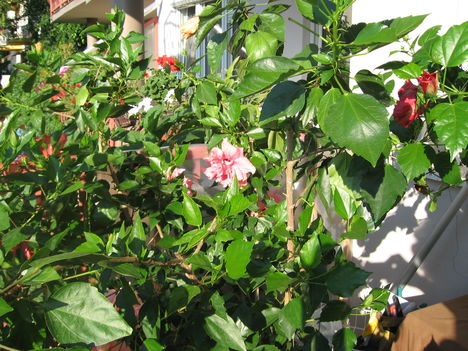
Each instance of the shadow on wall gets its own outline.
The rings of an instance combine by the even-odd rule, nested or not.
[[[414,190],[408,190],[402,203],[388,215],[380,230],[368,236],[367,241],[356,241],[353,248],[354,260],[364,269],[373,273],[367,281],[371,287],[382,287],[388,283],[396,283],[400,279],[412,257],[418,252],[426,237],[431,234],[434,228],[457,194],[459,189],[452,189],[446,192],[439,199],[439,207],[437,211],[432,213],[428,211],[429,200]],[[403,297],[418,304],[423,303],[432,304],[448,300],[468,293],[468,240],[467,232],[468,224],[468,201],[465,201],[427,257],[407,286],[403,291]],[[438,188],[437,182],[432,182],[431,187]]]

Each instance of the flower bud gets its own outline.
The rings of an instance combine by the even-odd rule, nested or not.
[[[195,16],[190,19],[185,23],[181,26],[180,31],[181,32],[184,39],[187,39],[194,35],[198,31],[199,23],[200,21],[198,16]]]
[[[417,79],[422,90],[424,94],[433,94],[437,91],[438,85],[437,72],[431,73],[429,73],[425,71],[424,70],[422,76],[417,78]]]

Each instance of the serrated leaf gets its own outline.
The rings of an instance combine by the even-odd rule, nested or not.
[[[319,107],[320,102],[323,96],[323,90],[318,87],[316,87],[311,89],[308,93],[306,100],[306,106],[304,112],[301,116],[300,119],[303,127],[305,127],[316,119],[318,113]]]
[[[325,115],[323,122],[325,132],[337,143],[341,146],[349,148],[350,150],[366,159],[375,166],[386,144],[389,133],[389,123],[387,117],[388,113],[384,106],[379,103],[375,98],[369,95],[354,94],[350,94],[338,96],[335,102],[330,106]]]
[[[227,320],[215,314],[205,318],[205,329],[208,335],[219,344],[220,344],[226,348],[230,348],[239,351],[246,351],[245,343],[242,337],[241,332],[234,322],[230,316],[226,316]]]
[[[468,101],[461,101],[453,104],[447,103],[440,103],[431,110],[431,117],[434,121],[436,134],[450,152],[451,157],[451,161],[453,161],[457,155],[461,153],[468,143]]]
[[[361,286],[365,284],[367,278],[371,273],[365,271],[357,267],[354,263],[350,262],[345,262],[336,265],[328,274],[326,278],[326,284],[329,290],[333,293],[339,296],[346,297],[351,297],[356,289]]]
[[[393,73],[402,79],[410,79],[415,78],[421,76],[422,72],[422,70],[420,66],[414,63],[409,63],[398,69],[393,69]]]
[[[431,48],[431,56],[435,63],[441,64],[446,67],[454,67],[462,64],[468,60],[468,22],[451,27],[444,35],[435,40]]]
[[[238,279],[242,277],[246,274],[246,270],[247,266],[250,261],[250,257],[252,252],[254,243],[252,242],[244,241],[243,239],[239,239],[232,242],[228,247],[225,254],[226,268],[227,274],[233,279]]]
[[[248,58],[251,62],[253,62],[263,58],[275,56],[278,45],[276,38],[271,34],[266,32],[259,31],[248,34],[245,40],[245,45]]]
[[[405,177],[396,169],[390,165],[386,164],[384,168],[380,168],[366,175],[361,185],[363,189],[363,196],[369,205],[375,221],[378,222],[395,204],[398,198],[404,194],[407,184]]]
[[[260,117],[261,125],[263,125],[284,116],[290,117],[301,111],[305,103],[305,91],[302,86],[294,82],[286,81],[278,84],[273,88],[266,98],[263,105]]]
[[[398,153],[397,159],[400,166],[404,174],[408,180],[410,180],[419,176],[428,170],[431,165],[431,162],[427,156],[425,152],[425,148],[423,144],[419,143],[412,143],[414,144],[409,144],[402,148]]]
[[[204,102],[210,105],[216,105],[218,100],[217,99],[217,92],[215,87],[212,83],[207,81],[203,81],[202,83],[197,86],[196,91],[197,97],[199,101]]]
[[[359,86],[363,93],[368,94],[372,96],[383,103],[386,104],[390,103],[391,99],[385,87],[384,80],[383,82],[382,78],[374,74],[368,70],[360,70],[356,75],[356,80]]]
[[[303,330],[305,322],[303,301],[299,298],[295,298],[288,303],[281,311],[278,321],[278,325],[281,329],[281,333],[289,340],[293,339],[295,335],[297,330]]]
[[[261,91],[271,86],[281,80],[293,75],[301,67],[292,60],[284,57],[271,57],[269,58],[264,58],[256,61],[247,67],[247,73],[236,89],[233,98],[240,98],[248,96]]]
[[[283,273],[279,272],[272,272],[267,275],[266,280],[266,284],[267,288],[266,293],[268,293],[272,291],[274,292],[275,291],[284,292],[289,286],[293,281],[294,280],[287,275]]]
[[[140,217],[137,212],[133,225],[131,232],[127,239],[128,246],[133,253],[139,257],[143,257],[146,253],[146,234]]]
[[[132,333],[132,329],[117,312],[111,302],[95,288],[86,283],[75,282],[60,288],[53,294],[45,304],[45,318],[47,326],[53,336],[59,343],[66,344],[73,344],[80,343],[97,346],[128,336]]]
[[[228,40],[228,32],[218,33],[212,36],[209,41],[207,45],[207,57],[210,67],[211,72],[213,73],[217,71],[221,63],[222,58],[224,53],[227,48]]]

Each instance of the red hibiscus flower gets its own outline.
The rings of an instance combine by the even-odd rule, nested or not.
[[[164,68],[164,67],[169,66],[170,70],[174,72],[175,71],[179,71],[180,69],[177,65],[176,58],[164,55],[159,57],[156,60],[159,65]]]
[[[412,84],[410,80],[407,80],[403,86],[399,89],[398,94],[400,99],[395,106],[393,114],[394,119],[402,126],[406,128],[422,113],[422,110],[417,108],[417,94],[418,88],[416,85]]]
[[[437,72],[431,73],[429,73],[425,71],[424,70],[422,76],[417,78],[418,81],[421,88],[425,95],[426,94],[433,94],[437,91],[438,85],[438,83]]]

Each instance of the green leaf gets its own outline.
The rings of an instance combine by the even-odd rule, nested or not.
[[[185,194],[184,193],[183,206],[182,213],[187,224],[195,226],[200,226],[202,223],[202,215],[198,204],[196,204],[194,200],[190,197]]]
[[[326,14],[335,10],[335,6],[334,3],[328,0],[324,1],[318,0],[296,0],[296,4],[297,8],[302,15],[313,22],[325,25],[330,21]]]
[[[245,43],[246,50],[249,61],[253,62],[263,58],[275,56],[278,45],[278,43],[276,39],[273,35],[266,32],[258,31],[249,34],[246,38]]]
[[[336,88],[332,88],[326,92],[324,96],[320,100],[318,112],[317,116],[317,120],[320,126],[325,133],[327,133],[326,129],[325,120],[328,115],[329,115],[331,106],[333,106],[336,102],[341,96],[340,90]]]
[[[60,288],[53,294],[45,304],[45,318],[47,326],[53,336],[59,343],[66,344],[82,343],[97,346],[128,336],[132,333],[132,329],[117,312],[111,302],[95,288],[86,283],[75,282]]]
[[[454,67],[462,64],[468,60],[468,22],[451,27],[444,35],[435,40],[431,49],[431,56],[435,63],[441,64],[446,67]]]
[[[108,259],[106,255],[91,253],[81,252],[69,252],[47,257],[42,258],[34,260],[33,261],[34,255],[30,264],[33,267],[39,268],[51,263],[62,261],[68,261],[80,263],[83,262],[96,262]]]
[[[86,86],[84,84],[79,90],[76,96],[76,104],[77,106],[81,106],[85,104],[89,95],[89,91],[88,91]]]
[[[31,268],[26,271],[24,277],[26,278],[22,282],[22,284],[29,285],[38,285],[52,281],[59,280],[61,279],[61,277],[54,268],[50,266],[38,271],[38,268]]]
[[[206,36],[210,31],[227,13],[227,12],[219,14],[218,14],[212,17],[207,17],[203,16],[202,17],[200,13],[200,20],[199,27],[197,32],[196,41],[196,46],[198,47]],[[209,7],[211,6],[211,5],[206,7],[204,11]]]
[[[387,117],[388,113],[384,106],[379,103],[375,98],[369,95],[351,94],[339,96],[333,104],[328,109],[323,121],[325,132],[337,143],[341,146],[346,147],[375,165],[381,154],[386,144],[389,133],[389,123]]]
[[[361,217],[354,216],[351,225],[350,229],[346,233],[342,234],[341,238],[356,239],[365,240],[368,229],[367,222]]]
[[[226,251],[225,257],[226,265],[226,271],[230,278],[234,279],[238,279],[242,277],[246,274],[246,270],[247,266],[250,261],[250,257],[252,252],[254,243],[252,242],[244,241],[243,239],[239,239],[232,242],[228,247]]]
[[[344,320],[348,317],[352,310],[350,306],[344,301],[337,300],[333,300],[328,302],[322,310],[320,317],[320,322],[326,322]]]
[[[7,230],[10,226],[10,219],[8,213],[2,208],[0,208],[0,231],[2,231]]]
[[[434,120],[436,134],[450,152],[451,157],[451,161],[453,161],[457,155],[461,153],[468,143],[468,101],[461,101],[453,104],[447,103],[440,103],[431,110],[431,116]]]
[[[221,63],[224,52],[227,48],[228,42],[228,32],[218,33],[212,36],[209,41],[207,45],[207,57],[210,67],[211,72],[213,73],[217,71]]]
[[[207,81],[203,81],[202,83],[197,86],[196,90],[197,98],[201,101],[206,103],[210,105],[217,105],[218,100],[217,97],[217,92],[215,87],[212,83]]]
[[[278,84],[272,89],[266,98],[263,105],[260,117],[261,123],[263,125],[284,116],[290,117],[301,111],[305,103],[305,91],[302,86],[294,82],[286,81]]]
[[[284,292],[289,286],[293,281],[294,280],[287,275],[283,273],[279,272],[272,272],[267,275],[266,280],[266,284],[267,288],[265,293],[268,293],[272,291],[277,291]]]
[[[162,351],[166,348],[160,344],[154,339],[146,339],[143,343],[146,350],[147,351]],[[145,350],[142,350],[140,347],[140,350],[144,351],[145,351]]]
[[[369,205],[375,221],[378,222],[395,204],[398,198],[404,194],[407,184],[405,177],[396,169],[390,165],[386,164],[384,169],[380,168],[366,175],[364,180],[361,185],[363,189],[363,196]]]
[[[333,293],[339,296],[346,297],[351,297],[356,289],[361,286],[365,284],[367,278],[371,273],[365,271],[357,267],[354,263],[350,262],[345,262],[336,265],[328,274],[326,280],[326,284],[329,290]]]
[[[306,107],[303,114],[301,115],[300,119],[303,127],[305,127],[316,119],[318,112],[320,103],[322,99],[323,95],[323,90],[318,87],[316,87],[311,89],[308,93],[306,100]]]
[[[342,328],[333,336],[332,343],[334,347],[333,351],[352,351],[357,342],[357,338],[355,334],[351,329],[347,328]]]
[[[261,91],[271,86],[281,80],[293,75],[301,67],[292,60],[284,57],[270,57],[268,58],[264,58],[256,61],[247,67],[247,73],[243,80],[239,84],[234,93],[232,98],[239,98],[248,96]]]
[[[132,252],[141,258],[146,254],[146,234],[142,222],[138,213],[137,212],[133,225],[131,232],[127,239],[128,246]]]
[[[402,79],[410,79],[418,77],[420,77],[422,73],[422,70],[420,66],[414,63],[409,63],[398,69],[393,69],[393,73]]]
[[[270,34],[274,36],[278,41],[282,42],[284,41],[285,33],[284,29],[285,25],[284,23],[284,19],[280,14],[275,13],[271,12],[265,12],[258,15],[261,21],[261,25],[259,26],[259,30]]]
[[[193,298],[202,292],[198,286],[188,285],[184,285],[177,287],[171,291],[168,305],[167,309],[167,313],[170,314],[188,305]]]
[[[462,182],[460,166],[458,165],[457,160],[451,161],[449,153],[447,152],[441,152],[437,153],[434,157],[434,161],[433,161],[435,169],[439,174],[439,175],[445,183],[452,185],[457,185]]]
[[[12,311],[13,311],[13,309],[1,296],[0,298],[0,317]]]
[[[403,173],[409,181],[419,176],[428,170],[431,165],[431,162],[426,154],[424,145],[420,143],[412,143],[414,144],[409,144],[402,148],[398,153],[397,159]]]
[[[300,252],[300,260],[303,267],[310,270],[316,267],[320,264],[322,256],[321,253],[321,249],[320,242],[316,234],[305,243],[302,248]]]
[[[293,339],[297,330],[303,330],[305,322],[304,313],[304,309],[303,302],[301,298],[295,298],[290,301],[287,305],[283,307],[279,316],[278,325],[281,329],[281,333],[289,340]]]
[[[391,98],[387,91],[385,87],[385,83],[381,77],[374,74],[368,70],[360,70],[355,77],[358,85],[364,94],[367,94],[372,96],[382,103],[387,105],[391,102]]]
[[[225,316],[228,318],[224,319],[219,316],[215,314],[205,318],[205,329],[208,335],[219,344],[227,348],[239,351],[246,351],[245,343],[242,337],[241,332],[234,322],[230,316]]]
[[[369,307],[375,310],[382,311],[387,306],[389,295],[390,297],[390,293],[388,290],[379,288],[375,288],[371,290],[371,291],[366,297],[363,301],[361,305],[363,307]]]
[[[28,238],[28,235],[25,234],[21,232],[21,228],[17,227],[8,232],[4,235],[2,237],[2,245],[6,253],[7,252],[9,251],[13,248]]]

